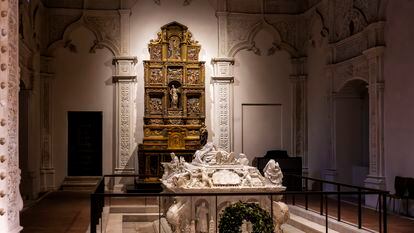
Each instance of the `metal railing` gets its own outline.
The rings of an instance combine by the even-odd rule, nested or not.
[[[296,201],[297,197],[304,197],[304,208],[309,211],[309,198],[319,197],[320,204],[319,214],[325,217],[325,228],[327,233],[329,228],[329,218],[333,218],[340,222],[349,223],[342,220],[341,213],[343,203],[343,196],[357,196],[357,223],[355,227],[362,228],[363,224],[362,211],[362,197],[369,195],[373,195],[378,197],[379,210],[378,208],[379,232],[383,233],[387,233],[387,210],[386,199],[388,192],[386,191],[350,185],[308,177],[296,176],[303,181],[303,187],[301,191],[265,192],[246,192],[240,193],[228,192],[212,193],[214,192],[204,193],[174,193],[166,191],[158,193],[116,193],[105,190],[105,178],[137,178],[137,175],[104,175],[96,187],[95,191],[91,194],[90,203],[91,208],[90,213],[90,233],[96,233],[96,227],[100,222],[106,198],[122,198],[141,197],[145,198],[152,197],[158,200],[159,210],[159,219],[164,215],[161,213],[161,199],[170,197],[189,197],[193,196],[214,197],[216,208],[216,230],[218,225],[217,212],[217,200],[219,197],[238,196],[253,196],[257,197],[264,196],[269,196],[271,203],[273,203],[274,197],[283,195],[285,201],[292,200],[287,204],[297,205]],[[328,200],[336,200],[337,208],[337,213],[336,217],[329,216]],[[321,183],[320,190],[316,191],[309,190],[309,181]],[[327,184],[332,185],[336,187],[336,191],[324,191],[323,186]],[[343,191],[344,187],[354,189],[357,191]],[[271,205],[271,213],[273,218],[273,204]]]

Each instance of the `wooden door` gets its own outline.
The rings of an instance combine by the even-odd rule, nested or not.
[[[102,112],[68,112],[68,176],[102,176]]]

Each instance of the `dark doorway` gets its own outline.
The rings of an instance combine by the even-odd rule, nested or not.
[[[68,176],[102,176],[102,112],[68,112]]]

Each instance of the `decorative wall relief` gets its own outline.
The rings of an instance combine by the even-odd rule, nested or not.
[[[163,76],[162,69],[160,68],[155,68],[151,69],[149,84],[150,83],[151,84],[162,84],[163,82]]]
[[[168,51],[168,59],[178,60],[181,59],[181,47],[180,42],[181,44],[180,38],[177,36],[172,36],[169,38]]]
[[[153,97],[154,98],[150,98],[150,104],[149,102],[150,112],[152,113],[156,113],[154,114],[160,113],[158,114],[162,113],[162,100],[161,98]]]
[[[200,51],[200,47],[196,47],[190,46],[188,49],[187,57],[188,61],[198,61],[198,55]]]
[[[199,82],[200,74],[200,70],[196,69],[188,69],[187,72],[187,83],[190,84],[198,84]]]
[[[167,77],[170,83],[170,81],[172,81],[176,80],[177,81],[182,82],[183,73],[183,69],[181,68],[168,68],[167,71]]]
[[[187,112],[189,116],[197,116],[200,114],[201,108],[200,110],[200,105],[199,98],[189,98],[187,101]]]
[[[162,59],[162,46],[160,45],[154,45],[149,47],[150,55],[150,59],[156,61],[161,61]]]

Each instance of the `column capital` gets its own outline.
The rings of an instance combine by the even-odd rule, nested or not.
[[[219,57],[217,58],[212,58],[211,63],[213,66],[213,76],[211,77],[214,82],[233,82],[234,80],[234,74],[233,70],[235,60],[231,57]]]
[[[307,75],[290,75],[290,78],[289,79],[293,82],[306,81],[307,79]]]
[[[137,64],[138,60],[136,56],[117,56],[113,58],[113,65],[115,65],[115,73],[113,76],[113,82],[122,82],[120,81],[128,82],[132,82],[136,81],[136,77],[135,66]]]
[[[129,9],[121,9],[117,11],[120,13],[118,14],[123,15],[128,15],[128,17],[131,13],[131,10]]]

